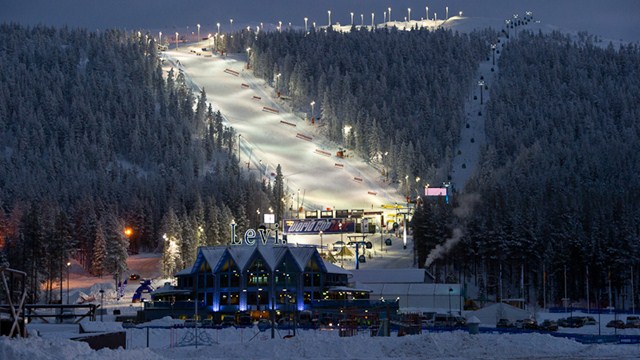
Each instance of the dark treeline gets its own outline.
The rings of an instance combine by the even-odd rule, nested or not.
[[[455,276],[462,272],[473,275],[482,297],[523,297],[531,303],[561,304],[565,294],[573,302],[595,306],[632,307],[632,289],[635,307],[640,305],[638,294],[640,253],[640,106],[640,52],[636,45],[624,45],[618,49],[594,46],[587,35],[574,40],[558,33],[547,35],[522,32],[504,48],[499,64],[501,69],[496,83],[491,89],[486,126],[488,141],[479,172],[467,187],[468,199],[460,198],[453,207],[476,205],[473,212],[458,216],[441,204],[427,203],[416,216],[424,221],[416,227],[421,243],[420,260],[425,261],[430,250],[446,238],[450,244],[458,239],[452,228],[466,229],[455,250],[434,263],[456,269]]]
[[[68,259],[73,256],[94,275],[111,275],[125,272],[127,252],[164,251],[164,270],[168,275],[193,262],[197,246],[227,243],[229,236],[228,224],[234,219],[240,229],[258,225],[256,208],[268,208],[272,203],[271,186],[240,174],[234,150],[234,130],[224,125],[222,115],[206,104],[206,89],[194,92],[188,86],[183,74],[173,70],[163,73],[155,42],[143,34],[114,31],[95,33],[74,29],[30,28],[6,24],[0,26],[0,170],[0,241],[5,259],[13,267],[28,272],[33,302],[39,299],[38,284],[44,284],[47,301],[58,296],[51,291],[62,278]],[[124,235],[125,226],[133,230],[129,238]]]
[[[396,29],[360,30],[353,28],[351,32],[321,31],[305,33],[300,31],[261,32],[255,37],[238,34],[230,46],[239,51],[250,45],[250,63],[256,75],[265,79],[290,100],[293,108],[311,117],[311,101],[315,101],[314,118],[328,138],[356,152],[383,172],[387,172],[390,180],[404,183],[406,177],[413,180],[417,177],[443,181],[447,180],[448,168],[464,117],[464,100],[471,90],[469,84],[495,33],[489,32],[462,34],[441,30],[414,29],[410,31],[401,31]],[[412,197],[420,186],[413,181],[409,185]]]

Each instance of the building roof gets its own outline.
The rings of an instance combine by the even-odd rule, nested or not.
[[[312,257],[316,257],[320,266],[328,273],[335,274],[352,275],[350,272],[328,262],[322,260],[314,246],[296,246],[282,245],[278,246],[270,245],[242,246],[224,246],[202,247],[198,248],[198,253],[195,264],[177,273],[176,276],[184,276],[193,274],[203,261],[206,261],[215,273],[226,257],[231,257],[241,271],[247,270],[255,256],[259,256],[263,259],[270,270],[274,271],[282,261],[287,254],[290,254],[299,270],[303,271]]]
[[[429,282],[429,277],[425,269],[415,268],[408,268],[404,269],[360,269],[353,272],[353,280],[359,282],[366,284],[423,284]]]
[[[366,286],[372,289],[371,294],[378,296],[423,296],[427,295],[432,296],[460,296],[460,284],[391,284],[367,283]]]

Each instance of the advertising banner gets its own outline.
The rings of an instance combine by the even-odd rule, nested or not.
[[[326,234],[334,234],[355,232],[355,223],[349,220],[336,218],[326,219],[292,219],[284,220],[284,234],[317,234],[321,231]]]
[[[425,195],[428,196],[446,196],[447,194],[447,188],[443,188],[427,187],[426,190]]]

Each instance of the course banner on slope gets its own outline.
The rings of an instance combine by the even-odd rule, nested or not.
[[[355,231],[355,223],[351,220],[332,218],[322,218],[318,219],[294,219],[284,220],[284,234],[317,234],[321,231],[325,234],[338,234],[342,232],[347,233]]]

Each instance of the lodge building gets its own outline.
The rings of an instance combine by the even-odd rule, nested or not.
[[[264,317],[270,310],[285,313],[308,311],[318,312],[333,309],[355,307],[366,309],[378,306],[379,301],[369,301],[369,291],[365,289],[359,290],[348,286],[351,272],[324,260],[314,246],[260,245],[248,246],[230,246],[200,247],[198,253],[194,264],[176,274],[177,285],[168,291],[161,291],[156,294],[153,301],[145,304],[145,315],[146,319],[167,316],[191,316],[190,310],[194,308],[193,299],[197,297],[199,315],[204,316],[214,314],[231,314],[241,312],[250,312],[253,317]],[[168,313],[169,304],[172,312]]]

